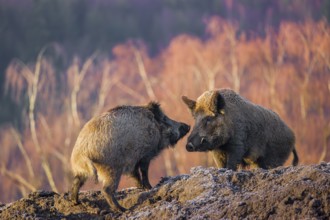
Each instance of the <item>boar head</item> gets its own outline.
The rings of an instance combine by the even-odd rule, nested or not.
[[[183,101],[188,107],[191,111],[192,115],[195,120],[195,124],[187,142],[186,148],[188,152],[197,151],[209,151],[222,146],[227,143],[231,135],[230,122],[226,118],[226,104],[224,99],[222,95],[216,91],[207,91],[200,96],[196,101],[190,99],[185,96],[181,96]]]
[[[161,109],[159,104],[154,102],[150,102],[147,107],[153,114],[155,119],[159,123],[161,131],[162,131],[163,141],[168,141],[168,142],[170,146],[174,146],[177,142],[189,132],[190,128],[190,126],[184,123],[175,121],[171,119],[166,115],[164,113]],[[168,144],[162,143],[166,145]]]

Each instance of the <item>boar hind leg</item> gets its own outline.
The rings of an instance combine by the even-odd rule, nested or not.
[[[216,149],[212,151],[213,157],[215,163],[218,168],[224,168],[226,165],[226,153],[218,149]]]
[[[135,166],[135,167],[132,173],[131,174],[131,175],[135,180],[137,187],[138,187],[142,188],[143,186],[140,173],[139,171],[139,167],[140,165],[138,162]]]
[[[74,177],[71,193],[71,201],[72,201],[76,204],[78,204],[78,196],[79,190],[83,185],[85,182],[87,178],[85,176],[77,175]]]
[[[148,171],[150,162],[150,160],[144,160],[140,162],[140,168],[142,176],[142,185],[144,189],[151,189],[152,187],[149,181],[148,175]]]
[[[102,178],[103,182],[103,187],[102,192],[107,202],[111,208],[117,210],[115,211],[119,211],[123,212],[127,210],[126,209],[120,205],[114,195],[119,183],[121,174],[120,172],[113,172],[113,170],[111,169],[98,169],[99,176]]]

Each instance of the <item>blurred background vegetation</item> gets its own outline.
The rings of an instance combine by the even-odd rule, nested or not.
[[[315,163],[324,160],[329,161],[330,125],[330,33],[329,29],[330,1],[326,0],[222,0],[164,0],[160,1],[148,0],[0,0],[0,165],[1,171],[0,202],[11,201],[25,195],[30,191],[40,188],[63,192],[67,190],[71,181],[69,158],[75,139],[82,125],[92,116],[120,104],[144,104],[152,98],[160,101],[166,113],[172,118],[194,124],[190,114],[180,100],[182,94],[196,99],[204,90],[224,87],[230,87],[255,102],[271,108],[280,114],[295,132],[297,137],[297,148],[303,164]],[[190,167],[198,165],[210,166],[215,165],[208,154],[188,153],[184,150],[185,139],[174,150],[164,152],[150,171],[153,185],[163,176],[189,172]],[[123,179],[121,187],[130,186],[129,180]]]
[[[185,33],[204,38],[205,34],[204,30],[207,19],[215,15],[238,23],[239,31],[243,31],[249,35],[264,35],[267,27],[278,28],[282,20],[288,21],[303,22],[307,20],[319,20],[323,18],[330,19],[330,2],[326,0],[280,0],[276,1],[258,0],[247,1],[243,0],[208,0],[204,1],[196,0],[165,0],[161,1],[145,0],[22,0],[0,0],[0,90],[3,95],[4,83],[4,72],[11,60],[17,58],[25,62],[30,62],[34,60],[42,47],[50,43],[56,42],[64,49],[63,54],[57,65],[58,69],[69,65],[74,54],[84,59],[97,50],[109,55],[113,46],[131,39],[141,39],[147,46],[150,54],[154,55],[167,46],[171,39],[178,34]],[[10,120],[15,120],[17,112],[13,110],[14,106],[10,99],[2,95],[0,103],[2,107],[0,111],[0,123]]]

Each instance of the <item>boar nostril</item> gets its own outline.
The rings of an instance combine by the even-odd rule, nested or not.
[[[186,147],[187,151],[193,151],[194,149],[194,147],[192,143],[190,142],[189,142]]]

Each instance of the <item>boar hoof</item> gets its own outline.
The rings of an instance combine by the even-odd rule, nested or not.
[[[75,205],[75,206],[80,204],[80,202],[75,200],[73,200],[71,199],[72,204]]]
[[[153,187],[151,185],[147,185],[142,187],[144,188],[142,189],[147,190],[149,190]]]
[[[143,187],[142,185],[143,189],[148,190],[150,190],[152,187],[148,181],[147,183],[143,183]]]

